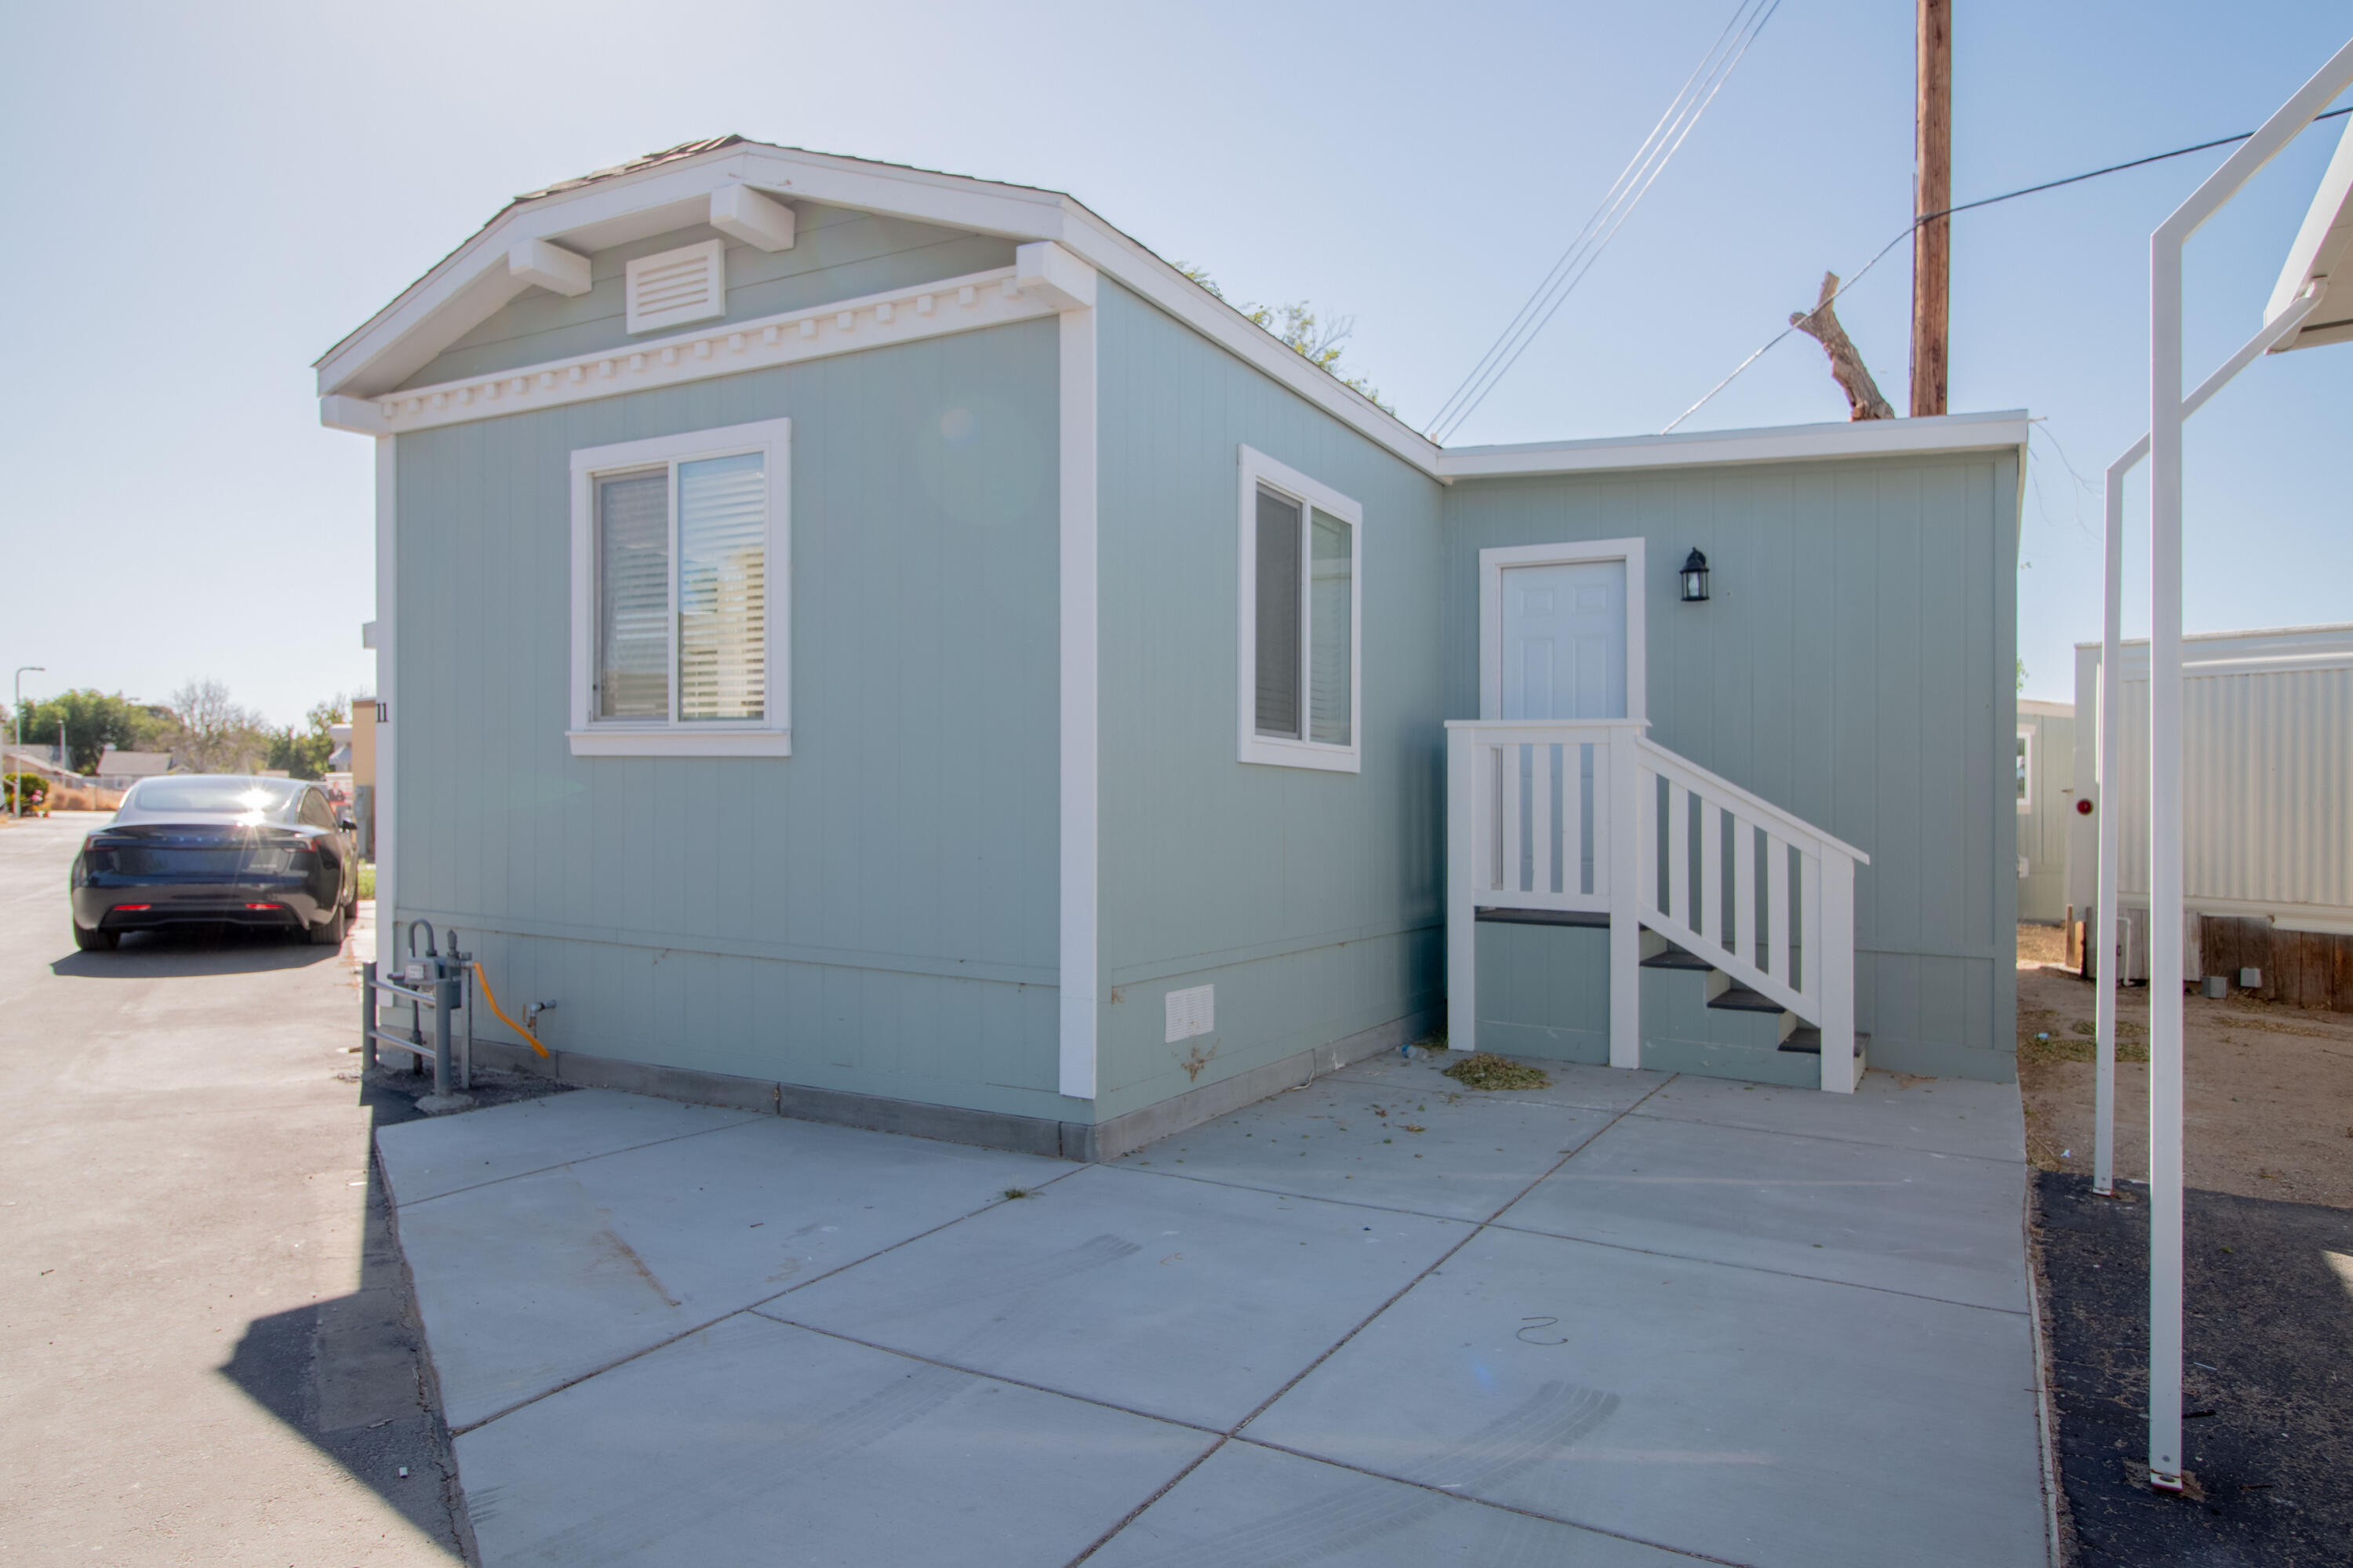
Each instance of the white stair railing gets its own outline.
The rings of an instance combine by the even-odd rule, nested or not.
[[[1853,1007],[1853,873],[1869,856],[1748,791],[1648,740],[1639,721],[1450,721],[1448,890],[1450,1035],[1457,1049],[1476,1049],[1475,922],[1482,908],[1603,916],[1611,930],[1610,1064],[1640,1066],[1640,930],[1647,927],[1820,1030],[1821,1087],[1851,1093],[1857,1076]]]

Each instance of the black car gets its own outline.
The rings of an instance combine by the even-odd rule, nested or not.
[[[304,780],[259,777],[174,775],[143,779],[132,787],[111,822],[88,836],[71,868],[70,895],[74,940],[82,950],[113,949],[123,932],[185,923],[225,923],[298,931],[315,944],[341,946],[358,893],[358,863],[348,818],[338,819],[321,787]]]

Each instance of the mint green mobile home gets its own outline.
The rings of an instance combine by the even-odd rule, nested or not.
[[[1364,1054],[1448,1030],[1453,1046],[1850,1090],[1862,1069],[2010,1077],[2016,839],[2012,593],[2025,417],[2003,414],[1481,449],[1441,449],[1348,389],[1067,196],[727,139],[695,143],[519,198],[318,364],[324,422],[376,442],[379,911],[387,953],[408,919],[459,929],[504,997],[555,1001],[544,1037],[563,1078],[1083,1158],[1106,1158]],[[537,1061],[487,1013],[473,1027],[505,1063]]]

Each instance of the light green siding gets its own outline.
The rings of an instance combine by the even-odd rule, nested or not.
[[[818,204],[798,204],[795,246],[772,253],[726,239],[727,313],[702,326],[764,317],[1014,264],[1014,241]],[[628,334],[625,330],[624,274],[628,260],[723,236],[716,229],[699,225],[606,249],[591,258],[592,288],[573,298],[537,289],[528,291],[471,330],[408,379],[406,387],[427,386],[659,338],[666,334]]]
[[[550,1043],[596,1055],[1018,1114],[1084,1119],[1084,1109],[1057,1094],[1057,326],[1041,320],[397,438],[399,916],[459,927],[509,1006],[554,998]],[[569,454],[573,449],[780,417],[792,418],[791,758],[755,759],[574,758],[568,754]]]
[[[2016,728],[2031,736],[2032,758],[2029,810],[2017,813],[2018,855],[2026,864],[2017,885],[2019,919],[2051,924],[2061,923],[2066,913],[2065,876],[2069,828],[2073,814],[2075,753],[2075,719],[2071,715],[2020,712]]]
[[[1442,981],[1440,885],[1442,835],[1440,485],[1304,400],[1106,280],[1100,319],[1102,726],[1100,927],[1106,1001],[1101,1011],[1099,1115],[1114,1115],[1276,1059],[1437,1008]],[[1246,443],[1361,503],[1363,770],[1360,776],[1238,762],[1238,450]],[[1206,982],[1216,986],[1216,1033],[1166,1045],[1164,994]],[[1185,1065],[1194,1046],[1209,1058],[1196,1074]]]
[[[1646,540],[1650,736],[1659,743],[1862,848],[1873,859],[1857,874],[1857,1015],[1876,1067],[2004,1080],[2011,1075],[2016,819],[2011,787],[2017,460],[2006,454],[1775,464],[1529,480],[1461,482],[1448,491],[1445,652],[1449,714],[1476,714],[1478,656],[1477,563],[1481,548],[1638,535]],[[1482,934],[1482,953],[1562,974],[1482,980],[1482,1027],[1564,1057],[1589,1056],[1607,1022],[1601,932],[1567,929]],[[1680,1002],[1644,1008],[1645,1062],[1713,1072],[1745,1059],[1757,1077],[1789,1069],[1755,1022]],[[1705,552],[1713,572],[1709,602],[1681,604],[1674,573],[1692,546]]]

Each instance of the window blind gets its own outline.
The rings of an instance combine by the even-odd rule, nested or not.
[[[669,715],[669,564],[667,471],[600,480],[596,486],[598,609],[596,674],[598,716],[625,719],[667,719]]]
[[[1302,515],[1299,504],[1262,488],[1258,493],[1255,628],[1256,698],[1255,728],[1262,736],[1300,738]]]
[[[1318,510],[1312,514],[1311,551],[1309,688],[1309,737],[1313,741],[1345,746],[1351,743],[1353,683],[1353,529],[1349,524]]]
[[[679,716],[681,721],[756,720],[765,714],[766,620],[766,484],[763,454],[754,452],[679,464]]]

